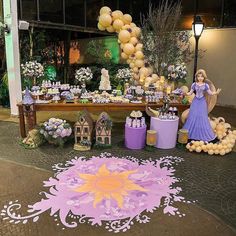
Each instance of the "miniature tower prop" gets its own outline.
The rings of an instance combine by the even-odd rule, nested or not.
[[[96,146],[108,147],[111,146],[111,137],[112,123],[111,119],[107,113],[106,112],[102,112],[99,116],[97,121],[96,124]]]
[[[87,111],[81,111],[78,116],[78,121],[75,123],[74,128],[74,132],[75,140],[74,149],[80,151],[86,151],[91,149],[92,140],[93,122],[93,121],[90,115]]]

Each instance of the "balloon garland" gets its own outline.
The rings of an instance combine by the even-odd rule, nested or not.
[[[218,118],[212,118],[210,121],[211,126],[215,133],[217,138],[219,139],[219,142],[215,143],[210,143],[202,141],[192,141],[186,145],[186,147],[190,152],[195,151],[200,153],[201,151],[208,153],[209,155],[218,154],[222,155],[222,156],[232,151],[233,148],[235,144],[236,138],[236,130],[231,131],[231,126],[230,124],[225,122],[224,118],[220,117]]]
[[[120,11],[116,10],[112,12],[110,8],[105,6],[100,9],[100,14],[98,19],[98,23],[97,25],[99,30],[103,31],[107,31],[111,33],[114,32],[118,33],[118,41],[120,45],[121,51],[122,49],[121,56],[124,60],[126,60],[133,72],[133,79],[137,81],[140,84],[146,87],[155,82],[159,79],[158,75],[153,73],[152,67],[145,65],[145,61],[143,51],[143,45],[139,40],[141,32],[140,28],[136,26],[136,24],[132,22],[132,16],[128,14],[124,14]]]

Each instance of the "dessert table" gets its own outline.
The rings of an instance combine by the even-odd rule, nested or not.
[[[51,112],[56,111],[77,111],[86,110],[90,112],[100,111],[111,112],[109,111],[117,112],[137,110],[144,111],[146,110],[146,106],[153,108],[157,108],[161,107],[164,103],[148,103],[144,102],[140,103],[111,103],[105,104],[83,103],[67,103],[60,102],[56,103],[46,103],[40,104],[24,105],[21,103],[17,104],[18,106],[19,114],[20,130],[20,134],[22,138],[26,137],[26,127],[25,123],[27,122],[29,130],[34,128],[37,124],[36,117],[36,111],[49,111]],[[170,103],[170,106],[177,108],[180,113],[187,109],[190,105],[185,105],[178,103]]]

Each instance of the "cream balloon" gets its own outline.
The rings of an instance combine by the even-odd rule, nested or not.
[[[123,49],[125,44],[124,43],[120,43],[120,48]]]
[[[105,31],[107,29],[104,27],[98,22],[97,25],[98,29],[102,31]]]
[[[117,19],[118,19],[122,20],[123,16],[123,14],[120,10],[117,10],[113,11],[111,15],[112,15],[112,19],[113,21]]]
[[[139,70],[138,67],[134,67],[133,70],[136,74]]]
[[[138,59],[135,61],[135,65],[139,68],[143,67],[144,65],[144,61],[140,59]]]
[[[129,42],[133,44],[135,47],[137,45],[138,41],[139,40],[135,37],[131,37],[131,38]],[[141,58],[140,57],[140,59],[141,59]]]
[[[128,60],[128,55],[123,52],[122,51],[121,56],[122,58],[126,60],[127,58]]]
[[[132,61],[129,65],[131,69],[135,67],[135,65]]]
[[[114,30],[113,26],[110,26],[106,28],[107,31],[111,33],[115,32],[115,28]]]
[[[114,29],[119,31],[124,25],[123,21],[119,19],[117,19],[112,23],[114,24],[112,24]]]
[[[223,155],[221,156],[225,155],[225,150],[220,150],[220,155]]]
[[[128,24],[125,24],[122,28],[122,29],[127,30],[130,32],[132,31],[131,28],[132,27]]]
[[[128,55],[130,55],[134,53],[135,49],[133,45],[133,44],[130,43],[126,43],[124,46],[123,51]]]
[[[119,39],[122,43],[126,43],[130,40],[131,36],[129,32],[126,30],[121,30],[119,33],[118,37]]]
[[[135,46],[135,50],[138,51],[142,51],[143,45],[144,44],[139,43]]]
[[[137,51],[135,53],[135,57],[138,59],[143,59],[144,55],[142,51]],[[136,50],[136,48],[134,49]]]
[[[142,67],[142,69],[141,67],[139,71],[140,75],[142,75],[147,76],[149,71],[148,72],[148,68],[144,67]]]
[[[132,21],[132,19],[131,15],[127,14],[124,14],[123,16],[123,20],[125,24],[130,24]]]
[[[101,8],[100,11],[100,15],[107,14],[111,14],[111,12],[112,12],[110,8],[106,6],[105,6]]]
[[[138,27],[134,27],[134,32],[135,30],[136,37],[139,37],[141,33],[141,29]]]
[[[104,27],[109,27],[111,25],[112,21],[112,20],[111,16],[107,14],[102,14],[104,15],[100,15],[99,18],[99,23]]]
[[[209,155],[213,155],[214,153],[214,152],[211,148],[208,152]]]

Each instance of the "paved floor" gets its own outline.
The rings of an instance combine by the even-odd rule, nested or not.
[[[170,236],[175,235],[195,235],[208,236],[206,235],[223,236],[221,235],[228,236],[235,235],[235,231],[229,227],[221,220],[205,210],[194,204],[186,204],[183,203],[176,205],[187,215],[183,218],[175,217],[171,217],[162,213],[162,208],[150,215],[151,221],[146,224],[134,224],[131,229],[121,235],[145,235],[149,236],[160,235]],[[25,206],[34,202],[40,200],[39,192],[45,190],[42,186],[42,182],[50,177],[53,174],[44,170],[37,169],[32,167],[1,160],[0,171],[0,205],[2,206],[7,203],[10,199],[19,200],[22,204],[21,214],[29,215],[26,211]],[[112,235],[101,227],[96,227],[85,224],[80,224],[78,228],[62,230],[62,225],[57,226],[52,217],[49,216],[49,212],[45,212],[40,218],[37,223],[33,223],[32,220],[26,224],[10,224],[5,221],[1,221],[0,235],[9,236],[55,236],[66,235],[70,236],[77,235],[95,236],[103,235],[101,236]]]
[[[123,143],[123,131],[122,124],[115,123],[112,137],[113,147],[106,150],[119,156],[128,155],[143,159],[151,158],[154,159],[169,155],[182,157],[184,161],[176,167],[176,176],[183,180],[179,185],[183,189],[182,194],[188,200],[197,200],[196,204],[187,204],[181,203],[178,207],[187,215],[182,218],[165,216],[161,210],[156,211],[150,215],[152,221],[147,224],[136,224],[128,231],[124,235],[215,235],[236,235],[236,153],[233,152],[223,157],[219,156],[209,156],[205,154],[190,153],[183,149],[157,150],[153,152],[149,152],[145,150],[139,151],[132,151],[124,148]],[[18,143],[19,139],[19,128],[17,123],[7,122],[0,121],[0,211],[5,203],[18,199],[22,204],[23,208],[26,212],[26,206],[35,202],[42,198],[38,192],[45,190],[42,186],[43,181],[54,175],[51,166],[56,163],[62,162],[63,163],[75,156],[85,155],[89,157],[93,155],[100,154],[101,150],[93,149],[89,152],[83,153],[77,152],[72,149],[72,143],[68,143],[64,148],[57,148],[46,145],[34,150],[23,149]],[[57,226],[47,211],[40,218],[38,222],[32,223],[14,225],[0,219],[0,235],[13,236],[17,235],[21,236],[62,235],[112,235],[100,227],[94,227],[84,224],[75,229],[68,229],[61,231],[62,226]],[[224,113],[220,110],[213,115],[226,117]],[[235,114],[226,109],[229,116],[234,116]]]

